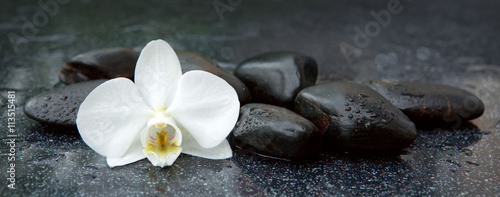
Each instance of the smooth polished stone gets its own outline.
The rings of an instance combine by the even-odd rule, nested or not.
[[[250,89],[252,96],[254,102],[270,104],[292,108],[294,98],[299,91],[304,88],[314,84],[317,78],[318,68],[316,61],[311,57],[299,53],[291,52],[270,52],[247,59],[238,66],[235,71],[235,75],[243,81]]]
[[[262,155],[287,159],[296,159],[305,157],[315,155],[316,149],[320,144],[320,140],[314,137],[319,133],[317,128],[312,122],[289,110],[281,107],[264,104],[250,103],[241,107],[239,119],[231,134],[232,141],[240,148],[246,151]]]
[[[453,123],[466,121],[477,118],[483,114],[485,107],[482,101],[475,95],[459,88],[437,84],[420,82],[400,81],[392,81],[384,79],[368,81],[366,84],[373,88],[406,114],[409,118],[418,123],[425,124],[430,122],[439,123]]]
[[[99,85],[107,80],[93,80],[91,81],[83,82],[54,89],[31,98],[24,107],[24,113],[30,118],[47,125],[72,127],[76,128],[76,117],[80,106],[90,92],[96,88]]]
[[[70,84],[97,79],[109,79],[119,77],[125,77],[133,80],[136,63],[139,55],[131,49],[125,48],[111,48],[107,49],[103,49],[89,52],[78,55],[73,58],[68,62],[66,64],[59,74],[60,81],[66,84]]]
[[[385,151],[398,151],[407,147],[416,139],[416,129],[414,123],[381,95],[367,86],[351,82],[328,82],[303,89],[297,96],[295,103],[295,111],[315,123],[322,132],[325,137],[325,144],[334,145],[331,147],[355,151],[373,151],[382,153]]]

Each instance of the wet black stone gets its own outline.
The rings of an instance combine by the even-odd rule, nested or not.
[[[253,102],[264,103],[288,107],[293,107],[293,101],[296,95],[301,89],[314,84],[317,78],[318,68],[316,61],[310,57],[299,53],[291,52],[272,52],[259,55],[251,58],[241,63],[235,70],[235,75],[243,81],[250,89],[252,96]]]
[[[325,144],[332,145],[331,148],[339,148],[356,152],[359,151],[381,152],[379,153],[397,151],[409,146],[416,138],[416,131],[415,126],[404,114],[381,95],[367,86],[362,85],[352,82],[330,82],[309,87],[302,90],[297,96],[295,103],[296,112],[314,122],[322,132],[326,141]]]
[[[312,122],[289,110],[281,107],[264,104],[251,103],[241,107],[239,119],[231,134],[231,138],[237,147],[250,152],[268,156],[289,159],[296,159],[314,155],[316,149],[320,144],[319,140],[315,137],[318,133],[317,127]]]
[[[236,91],[241,105],[245,104],[250,102],[251,96],[250,92],[246,85],[235,76],[226,70],[222,68],[214,62],[198,54],[192,52],[180,50],[175,50],[181,64],[182,72],[184,73],[193,70],[201,70],[209,72],[220,77],[230,84]]]
[[[386,98],[394,105],[400,109],[412,120],[421,124],[435,123],[439,122],[446,123],[456,123],[473,119],[482,115],[484,111],[484,104],[478,97],[473,94],[461,89],[449,86],[429,83],[402,81],[391,81],[383,79],[369,81],[367,84]]]
[[[105,49],[87,52],[76,56],[66,63],[59,75],[60,81],[66,84],[70,84],[97,79],[109,79],[119,77],[125,77],[133,80],[135,66],[139,55],[131,49],[125,48],[112,48],[108,49]]]
[[[107,80],[91,80],[93,81],[83,82],[62,87],[43,93],[32,98],[28,101],[24,108],[24,113],[29,117],[43,124],[57,126],[76,127],[76,115],[81,104],[89,93],[99,85]]]

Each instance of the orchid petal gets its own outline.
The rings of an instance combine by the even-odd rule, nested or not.
[[[176,90],[177,82],[182,74],[180,63],[176,54],[169,44],[162,40],[156,40],[150,42],[145,46],[140,55],[137,62],[134,78],[136,86],[145,102],[153,109],[157,109],[161,108],[166,109],[171,103],[174,98]]]
[[[183,140],[182,153],[209,159],[226,159],[232,157],[232,151],[230,146],[227,140],[223,140],[220,144],[212,148],[207,149],[200,146],[192,136],[188,134],[184,134],[183,136]]]
[[[139,145],[141,144],[140,139],[136,138],[134,143],[130,146],[128,151],[123,155],[120,157],[107,157],[107,161],[108,165],[112,168],[117,166],[121,166],[132,163],[145,158],[146,157],[142,151],[142,147]]]
[[[98,86],[89,94],[81,105],[78,112],[76,121],[78,129],[82,138],[86,144],[98,153],[107,157],[115,158],[119,158],[125,154],[131,147],[140,146],[140,141],[137,141],[140,137],[141,132],[146,125],[150,117],[154,112],[145,104],[135,86],[129,79],[121,78],[117,78],[108,81]]]
[[[220,144],[232,130],[238,118],[240,105],[238,100],[238,96],[232,86],[222,79],[210,73],[202,71],[191,71],[184,74],[179,80],[175,98],[171,105],[165,113],[173,115],[172,116],[181,128],[190,133],[199,145],[204,148],[211,148]]]

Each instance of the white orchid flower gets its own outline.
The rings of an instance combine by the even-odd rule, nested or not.
[[[155,40],[147,44],[142,51],[137,62],[135,73],[135,85],[131,80],[124,78],[118,78],[107,81],[96,88],[89,94],[79,108],[76,123],[81,136],[85,143],[98,153],[106,157],[108,165],[112,167],[125,165],[147,157],[153,165],[162,167],[172,165],[181,153],[212,159],[224,159],[232,157],[232,150],[226,139],[237,121],[240,106],[236,92],[226,81],[212,74],[202,71],[190,71],[182,75],[180,64],[176,54],[169,44],[162,40]]]

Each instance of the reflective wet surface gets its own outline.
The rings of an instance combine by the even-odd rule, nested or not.
[[[439,196],[482,195],[491,196],[500,194],[500,101],[500,40],[497,35],[500,30],[498,7],[500,3],[488,1],[400,1],[401,12],[392,15],[387,25],[374,25],[376,20],[371,12],[380,13],[388,8],[387,1],[345,1],[332,3],[328,1],[227,1],[219,0],[203,2],[194,1],[102,2],[88,0],[48,1],[5,1],[0,8],[0,119],[1,127],[0,192],[2,196],[25,195],[48,196],[88,195],[193,196],[235,196],[239,195],[272,196],[278,195],[297,196],[339,195],[354,196],[389,195],[434,195]],[[26,117],[23,113],[23,106],[29,98],[55,87],[63,86],[58,80],[58,73],[71,57],[95,49],[118,47],[127,47],[139,52],[148,41],[159,38],[166,40],[175,48],[199,53],[220,63],[222,67],[231,69],[245,59],[264,52],[284,50],[297,51],[311,56],[317,60],[319,67],[319,82],[342,79],[360,81],[382,78],[417,80],[455,86],[475,94],[484,102],[486,110],[481,117],[469,123],[456,121],[448,128],[419,128],[417,140],[400,156],[362,156],[345,153],[320,153],[318,157],[307,161],[293,162],[270,159],[235,150],[233,159],[216,161],[182,155],[172,167],[158,168],[144,160],[122,167],[110,169],[103,158],[86,146],[74,129],[46,127]],[[15,137],[8,136],[8,91],[15,91]],[[349,56],[341,50],[345,43],[355,48]],[[370,41],[361,42],[358,30],[365,32]],[[15,175],[15,190],[8,187],[11,174]],[[11,148],[14,140],[15,161],[9,161]],[[9,173],[11,163],[15,165],[15,173]]]

